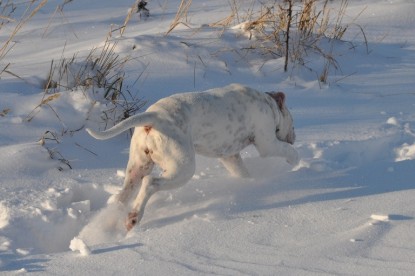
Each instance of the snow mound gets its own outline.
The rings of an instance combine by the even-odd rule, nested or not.
[[[411,145],[407,144],[409,143],[405,143],[399,147],[395,149],[396,157],[395,161],[398,162],[400,161],[411,160],[415,159],[415,143]]]
[[[113,203],[104,208],[97,213],[91,220],[81,231],[79,235],[79,238],[86,242],[89,245],[93,245],[117,241],[123,238],[127,234],[126,229],[124,225],[124,220],[127,213],[124,207],[117,203]]]
[[[372,214],[371,216],[371,220],[372,219],[376,221],[382,221],[384,222],[389,221],[390,217],[389,219],[389,215],[379,214]]]
[[[396,117],[390,117],[386,122],[387,124],[392,125],[399,126],[399,123]]]
[[[75,238],[71,240],[69,248],[73,251],[79,251],[82,256],[87,256],[91,254],[91,251],[87,245],[80,239],[76,237]]]
[[[2,202],[0,202],[0,230],[9,224],[9,213],[8,209],[4,203]]]
[[[50,188],[42,192],[36,192],[35,196],[30,196],[27,202],[20,201],[21,209],[13,210],[12,217],[12,221],[10,221],[10,211],[3,202],[0,203],[0,228],[6,237],[19,237],[19,239],[13,241],[12,247],[16,250],[24,249],[31,253],[50,253],[67,251],[69,243],[73,237],[77,235],[88,222],[93,215],[105,205],[109,195],[103,187],[94,184],[76,183],[65,184],[70,187],[64,188]],[[9,196],[14,196],[13,193]]]

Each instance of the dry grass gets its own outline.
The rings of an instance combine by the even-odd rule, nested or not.
[[[119,29],[121,37],[123,35],[128,24],[133,14],[139,12],[138,8],[140,0],[136,0],[133,5],[132,5],[128,11],[127,15],[124,21],[124,24],[118,29],[117,29],[118,31]]]
[[[57,167],[58,170],[61,171],[65,170],[65,168],[72,169],[72,166],[70,165],[70,161],[63,157],[63,156],[56,148],[50,147],[46,145],[46,141],[53,141],[57,144],[60,144],[59,136],[57,133],[50,131],[46,131],[42,136],[38,142],[38,143],[46,149],[49,155],[50,159],[59,161],[59,165]],[[61,166],[64,165],[66,166]]]
[[[110,122],[116,123],[134,114],[145,105],[145,101],[137,97],[137,93],[132,93],[129,89],[129,87],[124,85],[125,75],[124,68],[131,59],[129,56],[123,57],[116,53],[117,41],[113,42],[106,39],[102,47],[93,48],[85,58],[78,58],[76,53],[69,58],[64,58],[64,52],[63,50],[61,60],[57,61],[52,60],[47,78],[44,82],[45,95],[40,104],[36,107],[34,111],[42,106],[48,105],[49,101],[43,102],[48,99],[54,100],[53,95],[58,95],[63,92],[77,89],[93,91],[96,96],[102,97],[102,101],[110,102],[110,107],[101,114],[106,125],[113,125]],[[95,101],[90,104],[95,104]]]
[[[27,116],[26,121],[31,122],[38,113],[48,108],[61,124],[62,128],[58,132],[46,131],[39,141],[40,145],[46,148],[51,159],[60,161],[59,170],[63,170],[67,168],[72,168],[69,161],[53,146],[47,145],[47,140],[59,144],[61,138],[66,135],[70,135],[83,129],[97,101],[107,108],[101,115],[105,127],[110,126],[136,113],[145,103],[142,99],[137,97],[137,93],[131,92],[129,86],[124,84],[125,74],[124,68],[131,59],[129,56],[123,57],[116,53],[117,42],[112,42],[107,39],[102,46],[93,48],[85,58],[79,58],[77,53],[69,57],[65,57],[65,46],[59,59],[51,61],[48,74],[43,84],[44,93],[39,102]],[[8,24],[13,25],[6,34],[7,39],[0,42],[0,74],[7,73],[19,78],[21,78],[10,71],[10,64],[2,64],[2,62],[12,48],[16,37],[22,29],[46,4],[48,0],[31,0],[17,3],[12,0],[0,1],[0,31],[4,30],[4,26]],[[90,107],[85,116],[85,122],[77,129],[70,129],[66,126],[61,112],[56,106],[56,102],[66,93],[71,93],[72,90],[80,90],[85,93],[85,100],[89,101]],[[63,6],[74,0],[66,0],[57,7],[45,29],[45,35],[51,22],[57,13],[63,14]],[[15,19],[16,6],[25,8],[20,18]],[[7,116],[11,109],[3,107],[0,111],[0,117]],[[79,144],[75,145],[93,154],[95,154]],[[130,13],[121,31],[122,33],[131,15]]]
[[[64,57],[64,50],[63,50],[61,59],[57,62],[53,59],[50,66],[50,70],[44,84],[44,88],[52,92],[64,90],[70,90],[80,86],[88,88],[92,86],[94,87],[107,89],[107,95],[114,86],[118,83],[123,81],[123,66],[129,61],[129,57],[121,58],[115,51],[117,43],[106,40],[103,46],[93,48],[85,58],[78,58],[76,53],[69,58]]]
[[[137,6],[140,1],[141,0],[136,0],[129,10],[125,19],[124,23],[120,29],[119,28],[121,37],[124,33],[129,21],[130,21],[132,15],[135,11]]]
[[[339,66],[333,54],[335,41],[342,41],[345,34],[356,18],[350,23],[344,23],[348,4],[348,0],[341,0],[338,10],[331,9],[329,0],[304,0],[300,1],[292,0],[279,1],[273,0],[260,2],[260,8],[255,11],[251,8],[246,15],[241,16],[240,9],[234,0],[231,4],[231,13],[229,17],[210,25],[213,26],[224,26],[228,24],[238,16],[239,19],[245,18],[245,22],[241,24],[244,31],[249,33],[249,39],[253,41],[251,50],[258,50],[267,55],[284,58],[284,70],[287,71],[289,63],[304,65],[306,64],[307,56],[312,52],[319,55],[325,59],[324,65],[320,72],[317,73],[319,81],[323,82],[327,82],[328,76],[330,69],[338,70]],[[363,28],[359,27],[362,33],[365,39]]]
[[[43,106],[45,106],[51,109],[56,116],[61,123],[62,121],[58,114],[55,110],[50,104],[53,101],[59,98],[61,94],[57,93],[51,95],[47,95],[45,92],[39,104],[30,112],[26,118],[26,121],[30,122],[36,115]]]
[[[0,117],[5,117],[11,110],[8,108],[6,108],[1,111],[0,112]]]
[[[4,26],[8,24],[16,24],[7,35],[7,40],[0,42],[0,77],[3,73],[7,73],[17,77],[16,75],[9,70],[10,63],[6,64],[2,64],[3,60],[12,48],[13,48],[14,44],[13,40],[19,32],[28,22],[47,2],[47,0],[38,1],[36,0],[29,1],[21,18],[17,20],[13,18],[15,12],[17,8],[17,4],[14,3],[14,1],[8,0],[4,2],[0,0],[0,32]]]
[[[45,29],[43,35],[43,37],[47,37],[49,30],[49,28],[52,22],[58,15],[62,17],[66,23],[69,23],[64,13],[64,7],[69,3],[73,1],[74,0],[64,0],[62,4],[58,5],[50,18],[48,24]],[[74,37],[78,38],[78,37],[75,31],[73,29],[72,31],[72,35],[73,33]],[[68,24],[69,26],[71,25],[69,24]]]
[[[167,35],[172,31],[179,25],[184,25],[190,28],[190,27],[188,24],[188,16],[187,18],[188,12],[192,3],[192,0],[181,0],[181,2],[178,8],[178,10],[174,19],[170,25],[170,26],[166,34]]]
[[[12,44],[13,39],[17,34],[23,27],[35,14],[39,12],[39,10],[49,1],[47,0],[44,0],[40,1],[30,1],[26,9],[23,14],[22,18],[18,21],[16,25],[9,35],[7,40],[3,42],[2,43],[0,47],[0,61],[5,57],[10,50],[12,46],[11,44]],[[15,21],[11,19],[7,16],[3,19],[2,17],[2,21],[4,24],[4,20],[9,21]]]
[[[93,48],[86,57],[80,59],[76,53],[69,58],[65,58],[65,50],[62,51],[61,58],[57,61],[52,60],[49,70],[48,76],[44,82],[44,91],[43,96],[40,101],[28,115],[25,120],[29,122],[35,118],[38,113],[45,109],[49,109],[63,128],[59,132],[48,131],[42,136],[39,142],[48,152],[50,158],[59,161],[58,169],[63,170],[71,167],[70,161],[65,158],[49,141],[59,144],[62,137],[66,135],[71,135],[83,129],[90,117],[95,105],[99,102],[106,107],[101,113],[101,119],[100,124],[104,124],[104,128],[111,126],[122,120],[131,116],[144,106],[145,101],[137,97],[137,93],[132,93],[128,86],[124,86],[124,66],[132,59],[129,57],[122,57],[116,53],[117,42],[113,42],[106,40],[102,46]],[[70,93],[74,90],[85,92],[85,100],[89,106],[89,110],[85,114],[84,122],[76,129],[68,129],[65,123],[65,119],[57,108],[55,102],[65,93]],[[76,146],[92,154],[96,154],[77,143]],[[8,111],[3,111],[5,116]]]

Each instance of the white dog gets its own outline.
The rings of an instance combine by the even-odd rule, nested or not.
[[[240,156],[240,151],[251,144],[255,146],[261,157],[274,156],[284,157],[288,163],[294,165],[298,163],[298,154],[292,145],[295,139],[292,117],[285,105],[285,96],[283,92],[273,93],[262,93],[238,84],[233,84],[228,86],[201,92],[177,94],[160,100],[148,108],[146,112],[131,117],[103,132],[97,132],[87,129],[90,135],[98,139],[107,139],[115,136],[126,130],[136,127],[131,140],[129,160],[123,189],[118,196],[119,201],[126,204],[133,193],[138,187],[138,194],[133,204],[133,209],[128,215],[125,227],[129,230],[142,219],[145,206],[151,196],[158,191],[176,188],[188,182],[195,173],[195,153],[210,157],[220,158],[225,168],[234,176],[247,177],[248,172]],[[164,171],[160,177],[150,176],[155,163]]]

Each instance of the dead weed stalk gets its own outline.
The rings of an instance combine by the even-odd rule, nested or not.
[[[179,25],[181,24],[186,26],[186,27],[190,28],[189,24],[188,23],[188,12],[192,3],[192,0],[181,0],[178,10],[174,19],[170,25],[169,29],[168,30],[165,35],[167,35],[172,31]]]
[[[366,37],[363,28],[355,23],[355,21],[361,13],[349,23],[345,23],[346,12],[348,4],[348,0],[341,0],[337,9],[332,8],[330,4],[330,0],[289,0],[279,1],[275,0],[259,1],[260,7],[254,10],[253,5],[248,11],[243,14],[239,5],[234,1],[230,1],[231,13],[228,17],[212,24],[209,26],[216,27],[228,27],[237,20],[240,27],[243,31],[249,34],[249,39],[253,41],[252,45],[246,49],[257,51],[258,50],[267,55],[284,58],[284,71],[288,71],[288,67],[289,63],[305,65],[307,57],[310,52],[316,53],[325,59],[322,70],[318,75],[318,79],[323,82],[327,82],[327,77],[331,68],[336,70],[340,68],[334,56],[334,44],[342,41],[346,33],[351,25],[357,25],[364,37],[367,51],[368,53],[368,47]]]

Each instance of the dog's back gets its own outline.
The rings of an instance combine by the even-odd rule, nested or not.
[[[191,138],[193,142],[196,152],[206,156],[217,157],[229,155],[236,153],[253,142],[254,130],[258,122],[258,118],[274,120],[272,108],[272,101],[263,93],[258,92],[250,88],[237,84],[232,84],[225,87],[208,90],[204,92],[183,93],[174,95],[167,98],[162,99],[150,107],[147,111],[156,112],[163,115],[167,121],[175,121],[175,126],[186,132],[190,125]],[[261,124],[266,123],[262,120]]]

